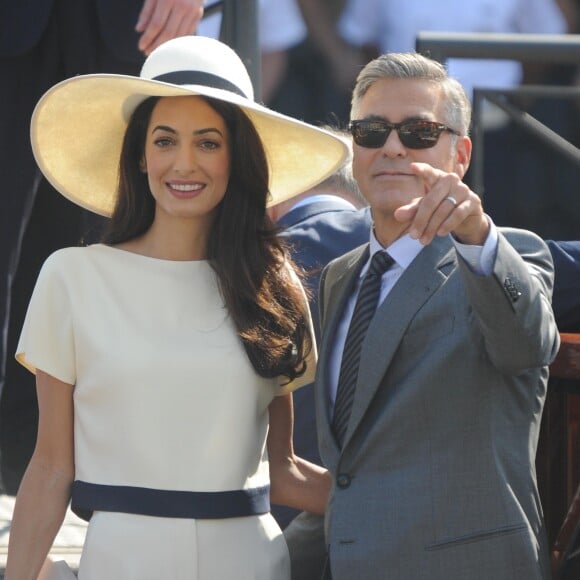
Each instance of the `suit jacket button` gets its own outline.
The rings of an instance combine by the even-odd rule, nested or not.
[[[337,484],[339,488],[344,489],[348,488],[350,486],[351,482],[351,477],[347,474],[339,474],[337,477]]]

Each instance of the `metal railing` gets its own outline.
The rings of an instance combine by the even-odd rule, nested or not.
[[[580,63],[580,35],[567,34],[561,35],[515,33],[511,34],[489,33],[467,33],[419,32],[416,41],[417,52],[428,55],[432,58],[441,62],[451,57],[503,59],[517,60],[521,62]]]
[[[444,63],[450,57],[460,58],[503,59],[516,60],[522,62],[538,62],[556,64],[572,63],[580,65],[580,35],[511,34],[419,32],[416,41],[416,51]],[[474,148],[472,158],[473,186],[475,190],[484,194],[485,188],[483,172],[483,132],[481,128],[481,113],[483,101],[487,100],[504,111],[520,127],[579,166],[580,166],[580,150],[571,143],[513,103],[508,97],[526,96],[539,97],[554,97],[580,100],[580,88],[548,85],[521,85],[512,89],[491,89],[483,87],[475,87],[473,99],[473,115],[472,132],[474,140]]]

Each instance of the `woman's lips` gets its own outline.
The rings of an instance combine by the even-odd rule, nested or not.
[[[184,198],[193,197],[199,193],[205,186],[205,184],[199,183],[174,183],[168,182],[167,186],[176,197],[180,197]]]

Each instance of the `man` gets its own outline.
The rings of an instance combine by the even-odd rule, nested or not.
[[[559,339],[550,303],[554,269],[547,245],[532,232],[497,228],[484,213],[480,199],[462,181],[470,161],[470,103],[463,89],[438,63],[416,54],[385,54],[366,65],[357,78],[350,114],[354,146],[353,171],[362,193],[371,206],[373,225],[369,243],[332,262],[322,273],[320,292],[322,336],[315,390],[320,454],[335,479],[326,517],[329,572],[334,580],[370,579],[409,580],[504,580],[549,578],[548,550],[535,478],[534,459],[550,361],[558,350]],[[363,323],[373,300],[379,304],[366,331]],[[381,275],[378,263],[391,268]],[[382,287],[373,288],[373,275]]]

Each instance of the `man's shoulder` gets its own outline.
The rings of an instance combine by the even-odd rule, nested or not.
[[[543,250],[548,251],[548,247],[545,241],[537,234],[533,231],[519,228],[507,227],[498,227],[498,232],[511,244],[517,249],[518,246],[531,247],[535,247]]]
[[[285,228],[280,233],[281,237],[291,243],[295,251],[295,257],[308,263],[313,260],[320,265],[325,265],[333,259],[368,241],[371,223],[369,210],[357,210],[339,209],[312,213],[308,216],[298,221],[286,222]]]
[[[356,243],[359,239],[361,244],[362,242],[368,240],[371,223],[370,214],[367,209],[359,210],[340,209],[323,212],[310,217],[297,224],[296,229],[302,231],[315,231],[322,235],[326,234],[332,236],[350,238]]]
[[[284,216],[279,220],[278,225],[286,232],[305,228],[306,226],[317,227],[339,227],[346,229],[354,230],[360,227],[369,228],[371,221],[369,208],[357,209],[345,207],[343,200],[331,201],[326,201],[315,202],[302,205],[292,209]]]

